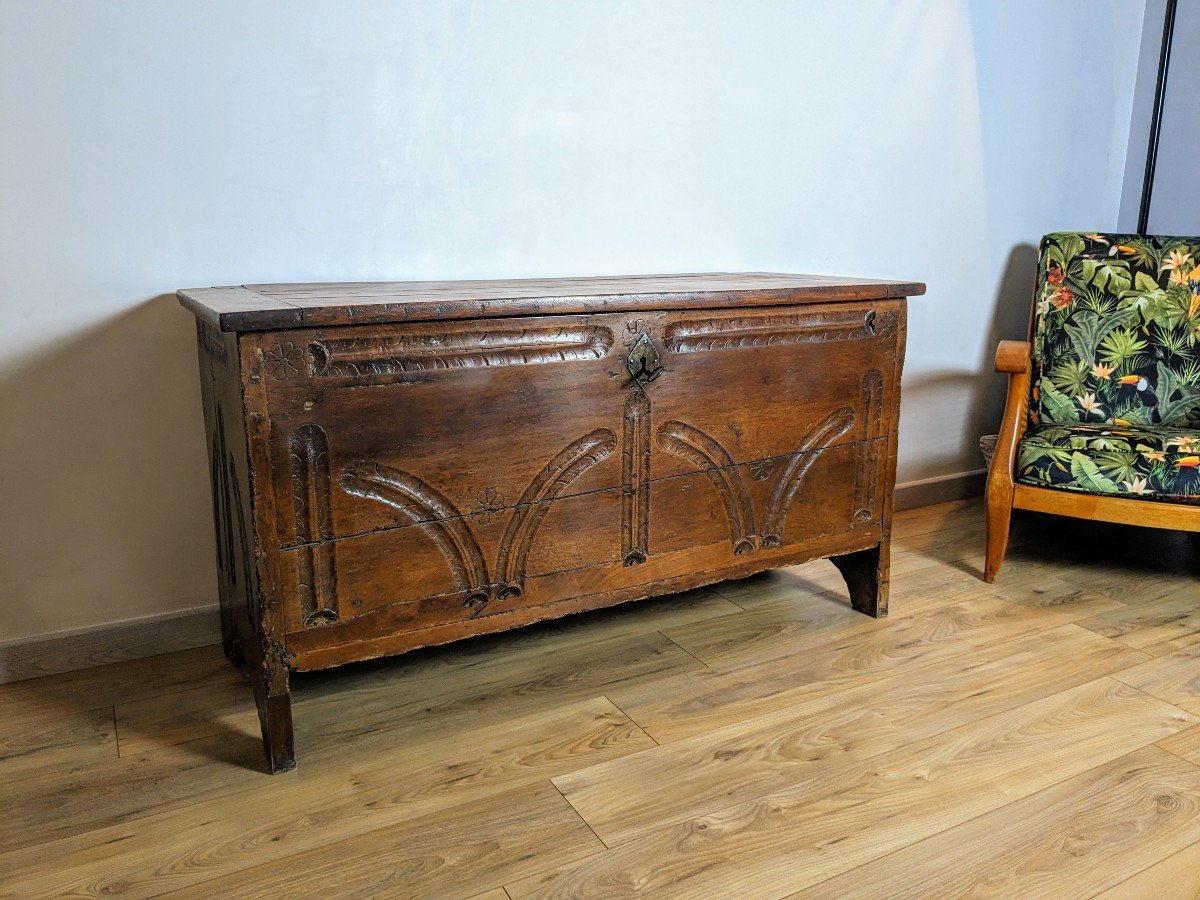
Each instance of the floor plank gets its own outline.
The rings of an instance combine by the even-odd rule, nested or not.
[[[653,742],[605,699],[597,698],[558,711],[483,729],[452,749],[437,741],[413,747],[398,743],[393,753],[356,758],[345,766],[313,767],[258,782],[252,789],[202,802],[166,808],[145,819],[117,824],[79,836],[0,854],[0,872],[5,872],[4,888],[18,895],[38,896],[55,892],[148,894],[166,888],[181,888],[246,868],[345,841],[358,841],[362,835],[520,787],[533,785],[579,766],[653,746]],[[53,870],[43,865],[47,857],[61,860]]]
[[[166,694],[198,684],[239,683],[242,677],[228,664],[218,646],[208,646],[190,650],[9,683],[0,684],[0,720],[31,716],[40,712],[59,717],[64,711],[87,710],[113,706],[117,703]]]
[[[707,588],[292,679],[300,770],[273,778],[265,775],[251,694],[216,646],[0,686],[0,896],[45,896],[70,892],[202,896],[422,896],[508,900],[508,894],[621,895],[646,890],[684,896],[751,897],[860,885],[871,872],[905,891],[909,853],[945,859],[946,891],[1064,896],[1199,897],[1200,842],[1190,835],[1200,815],[1176,796],[1200,767],[1200,629],[1195,629],[1200,544],[1174,533],[1018,514],[1008,561],[995,585],[982,582],[982,505],[977,499],[897,514],[890,619],[875,621],[850,611],[842,577],[826,560]],[[972,852],[991,862],[996,882],[977,884],[965,875]],[[1060,889],[1082,870],[1086,890]]]
[[[980,651],[968,660],[957,658],[919,670],[920,679],[898,676],[825,697],[580,770],[554,779],[555,785],[610,848],[667,824],[708,813],[838,769],[859,765],[862,760],[1096,679],[1120,668],[1137,653],[1068,624]]]
[[[1143,649],[1200,633],[1200,590],[1194,582],[1174,589],[1154,600],[1106,612],[1081,622],[1081,626],[1133,647]]]
[[[455,808],[358,836],[352,841],[327,846],[321,854],[303,853],[274,864],[241,871],[168,895],[199,900],[258,900],[262,898],[359,898],[392,897],[465,898],[528,873],[568,862],[594,851],[601,844],[551,785],[542,781],[527,788],[490,797],[483,803]]]
[[[808,779],[761,798],[673,826],[559,868],[505,885],[511,896],[596,896],[645,891],[671,896],[773,897],[807,887],[1082,773],[1195,723],[1198,719],[1111,679],[1105,678],[948,732],[822,778]]]
[[[1145,900],[1149,898],[1156,900],[1196,900],[1200,895],[1200,841],[1161,861],[1149,866],[1130,878],[1097,896],[1097,900]]]
[[[894,514],[893,525],[893,537],[903,539],[932,532],[949,530],[977,523],[984,518],[984,509],[983,498],[979,497],[898,511]]]
[[[366,727],[377,728],[392,710],[399,717],[412,703],[453,694],[468,686],[518,684],[537,671],[531,663],[553,653],[552,660],[574,651],[575,657],[566,663],[581,682],[597,665],[596,649],[616,638],[607,666],[611,671],[613,658],[626,659],[625,675],[657,670],[654,659],[664,663],[663,654],[685,669],[699,668],[655,634],[657,630],[738,612],[738,607],[711,590],[698,590],[604,611],[609,615],[589,613],[456,645],[457,652],[428,651],[343,669],[295,676],[294,704],[296,719],[309,729],[346,719],[344,711],[351,706],[360,722],[366,715],[376,716]],[[122,754],[131,755],[223,733],[257,734],[258,722],[253,700],[242,682],[192,688],[115,705]],[[594,693],[602,693],[604,684],[596,681]],[[563,671],[551,665],[547,670],[556,674]]]
[[[844,640],[879,631],[897,631],[908,627],[907,616],[890,617],[885,620],[864,619],[832,594],[797,597],[783,596],[773,602],[762,602],[740,613],[662,630],[665,635],[709,666],[726,670],[802,651],[828,642],[831,635]],[[1062,622],[1086,618],[1123,605],[1097,592],[1080,590],[1077,586],[1056,578],[1043,578],[1031,587],[1031,595],[1020,594],[1018,605],[1036,605],[1049,612],[1049,616],[1027,616],[1029,620],[1047,621],[1052,617]],[[978,592],[971,600],[978,608],[1009,609],[1013,602],[1002,602],[994,592]],[[912,617],[924,622],[937,619],[947,611],[949,604],[939,604],[924,613],[914,613]]]
[[[1150,660],[1119,674],[1118,679],[1167,702],[1200,714],[1200,645]]]
[[[34,719],[0,721],[0,782],[20,776],[25,777],[41,769],[83,765],[117,757],[118,749],[113,707],[104,708],[72,711],[57,717],[38,716]]]
[[[1159,746],[1180,757],[1200,767],[1200,728],[1192,728],[1166,738],[1159,742]]]
[[[763,632],[771,658],[767,662],[740,666],[761,656],[755,646],[739,657],[722,650],[731,671],[704,671],[667,678],[651,679],[611,688],[606,694],[660,743],[676,740],[839,691],[946,660],[966,656],[1025,635],[1054,628],[1070,618],[1070,613],[1021,607],[986,598],[937,609],[929,613],[895,620],[863,620],[819,644],[785,655],[788,646],[775,640],[772,633],[757,627],[746,631],[750,639]]]
[[[1087,897],[1114,886],[1138,872],[1146,863],[1162,860],[1200,840],[1200,770],[1153,746],[1136,752],[870,863],[794,896],[825,900],[886,897],[894,899],[961,896],[1018,898]]]

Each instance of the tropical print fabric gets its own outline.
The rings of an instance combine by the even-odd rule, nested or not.
[[[1018,482],[1087,492],[1200,503],[1197,468],[1200,446],[1200,237],[1143,237],[1115,234],[1053,233],[1042,240],[1035,303],[1030,428],[1018,452]]]
[[[1200,428],[1200,237],[1188,238],[1068,233],[1046,235],[1042,242],[1037,291],[1033,350],[1034,386],[1031,411],[1033,424],[1091,422]]]
[[[1051,424],[1031,427],[1020,446],[1018,456],[1018,482],[1032,485],[1164,501],[1200,502],[1200,430],[1095,424],[1056,425]]]

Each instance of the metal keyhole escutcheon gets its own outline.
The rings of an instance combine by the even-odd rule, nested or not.
[[[647,333],[643,332],[630,350],[627,360],[627,367],[632,377],[638,385],[643,386],[657,379],[665,370],[662,365],[659,353]]]

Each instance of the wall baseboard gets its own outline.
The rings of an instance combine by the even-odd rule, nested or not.
[[[214,605],[170,613],[0,643],[0,683],[18,681],[220,643],[221,637],[218,610]],[[897,484],[894,494],[895,509],[902,510],[983,495],[987,470],[978,470]]]
[[[979,497],[984,494],[987,475],[987,469],[980,469],[897,484],[894,493],[894,509],[905,510],[957,500]]]
[[[0,643],[0,684],[34,678],[220,643],[221,634],[218,608],[214,605],[26,638],[17,639]]]

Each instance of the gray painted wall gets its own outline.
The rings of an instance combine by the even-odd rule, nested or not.
[[[1195,50],[1200,44],[1200,0],[1180,0],[1177,10],[1171,64],[1169,68],[1158,157],[1148,227],[1150,234],[1200,235],[1200,67]],[[1147,0],[1143,29],[1119,221],[1120,230],[1136,231],[1165,10],[1166,0]]]

